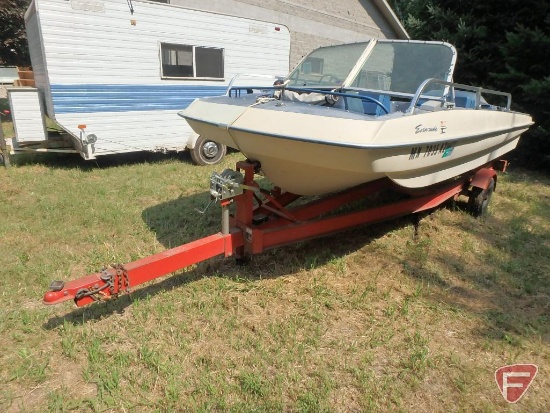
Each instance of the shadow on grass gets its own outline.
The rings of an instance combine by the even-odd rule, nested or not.
[[[54,329],[66,322],[81,324],[91,320],[97,320],[112,314],[121,313],[136,300],[141,300],[175,288],[179,288],[207,276],[213,276],[230,279],[240,282],[252,282],[262,279],[276,278],[304,270],[320,267],[334,259],[353,253],[386,233],[411,226],[411,241],[415,234],[414,227],[410,225],[416,221],[412,215],[368,226],[358,227],[336,234],[269,250],[253,256],[251,261],[243,266],[237,265],[233,259],[219,256],[205,261],[190,270],[181,270],[159,281],[153,281],[137,289],[130,295],[123,295],[118,299],[87,307],[77,309],[67,314],[50,319],[43,327],[47,329]],[[148,208],[142,215],[145,222],[156,234],[159,242],[168,249],[220,232],[221,211],[218,205],[214,205],[202,215],[193,210],[203,208],[209,200],[209,193],[182,197]]]
[[[435,287],[431,300],[443,303],[449,308],[474,314],[484,321],[476,333],[489,340],[503,341],[514,346],[521,346],[521,340],[535,338],[550,343],[550,232],[533,226],[537,219],[547,220],[550,215],[550,204],[547,199],[539,199],[531,203],[528,211],[518,214],[505,214],[506,218],[497,218],[493,215],[477,220],[467,215],[455,225],[463,232],[475,234],[475,242],[484,248],[477,248],[466,240],[457,239],[454,251],[440,251],[427,253],[431,239],[421,239],[409,248],[408,257],[402,260],[403,267],[408,275],[422,283]],[[520,183],[522,178],[514,178],[511,182]],[[470,263],[463,257],[474,257]],[[394,260],[399,258],[390,256]]]
[[[223,277],[245,282],[278,277],[322,266],[334,259],[351,254],[391,231],[411,227],[410,239],[405,255],[388,249],[382,253],[391,261],[401,264],[405,274],[421,283],[426,283],[434,287],[428,299],[460,311],[465,311],[482,319],[484,327],[480,327],[478,334],[489,340],[502,340],[518,346],[522,337],[537,337],[546,342],[550,342],[550,278],[550,233],[541,229],[534,231],[528,215],[509,214],[504,218],[489,217],[478,221],[466,215],[456,225],[460,231],[474,235],[476,242],[485,246],[481,249],[461,252],[461,248],[469,248],[465,240],[457,239],[451,250],[430,250],[430,244],[437,241],[423,236],[422,230],[416,239],[411,216],[353,229],[330,236],[273,249],[254,256],[247,266],[237,267],[232,259],[214,258],[199,264],[189,271],[181,271],[174,275],[136,290],[133,294],[105,304],[76,310],[64,316],[51,319],[44,327],[55,328],[65,320],[79,324],[122,311],[135,300],[153,296],[169,289],[178,288],[207,276]],[[209,199],[207,192],[175,199],[143,211],[143,219],[156,234],[159,242],[168,249],[216,233],[220,230],[220,206],[214,205],[203,215],[193,212],[195,208],[203,209]],[[537,214],[541,220],[550,216],[550,208],[546,199],[541,199],[531,204],[529,214]],[[479,305],[479,300],[489,300],[488,305]],[[436,266],[426,265],[429,259],[435,261]],[[463,256],[475,257],[470,263]],[[459,204],[457,209],[464,209],[464,204]]]
[[[490,269],[476,273],[467,273],[468,279],[479,288],[490,291],[494,308],[483,313],[488,322],[487,327],[478,333],[492,339],[502,339],[514,345],[520,345],[518,338],[537,337],[550,343],[550,233],[540,228],[533,230],[532,222],[527,216],[515,215],[508,219],[500,219],[492,218],[491,227],[488,231],[481,231],[478,238],[489,246],[482,259],[491,264]],[[550,208],[547,202],[541,200],[532,205],[530,214],[542,213],[541,218],[550,216]],[[499,236],[495,237],[492,230],[498,231]]]
[[[89,321],[98,320],[116,314],[123,314],[126,308],[133,304],[136,300],[143,300],[172,289],[179,288],[200,279],[205,275],[199,270],[177,272],[175,275],[169,275],[163,280],[148,284],[144,287],[140,287],[131,293],[122,295],[117,299],[110,300],[75,309],[66,314],[50,318],[43,326],[46,330],[52,330],[58,328],[67,322],[76,325],[82,325]]]
[[[65,153],[20,153],[10,157],[10,162],[12,166],[21,166],[38,165],[50,168],[63,169],[76,169],[84,171],[91,171],[98,168],[106,168],[145,163],[152,164],[165,162],[169,160],[176,160],[187,163],[192,163],[188,150],[179,153],[171,152],[167,154],[148,152],[142,152],[132,152],[101,156],[94,160],[84,160],[79,154]]]

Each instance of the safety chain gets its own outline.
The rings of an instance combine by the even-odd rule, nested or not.
[[[100,287],[97,284],[90,288],[83,288],[77,291],[75,295],[75,301],[76,301],[85,297],[90,297],[95,301],[101,301],[110,298],[117,298],[120,293],[124,291],[130,294],[130,279],[127,269],[121,264],[114,264],[110,266],[115,270],[115,277],[104,267],[101,271],[100,279],[106,284]],[[107,296],[99,293],[108,288],[111,295]],[[117,284],[117,289],[115,293],[115,284]]]
[[[129,293],[131,292],[130,285],[130,278],[128,272],[125,267],[121,264],[113,264],[112,266],[116,272],[118,284],[118,290],[117,295],[123,291]],[[113,290],[110,295],[115,295]]]

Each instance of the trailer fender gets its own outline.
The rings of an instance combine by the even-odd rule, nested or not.
[[[477,171],[470,182],[470,190],[473,188],[478,188],[482,190],[487,190],[493,180],[494,182],[494,186],[493,190],[496,189],[497,178],[497,174],[495,170],[491,168],[483,168]]]

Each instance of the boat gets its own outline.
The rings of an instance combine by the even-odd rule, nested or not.
[[[511,94],[453,82],[453,74],[457,57],[456,49],[449,43],[428,41],[373,39],[367,42],[323,47],[313,51],[282,81],[270,88],[229,88],[225,96],[198,99],[180,114],[198,134],[241,151],[249,161],[258,164],[258,171],[276,186],[297,195],[319,195],[334,192],[386,177],[406,192],[428,187],[450,180],[498,159],[515,148],[522,133],[534,123],[530,115],[511,110]]]

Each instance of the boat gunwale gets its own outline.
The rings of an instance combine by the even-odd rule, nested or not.
[[[418,145],[420,141],[382,145],[365,145],[323,140],[317,140],[294,136],[271,133],[261,132],[251,129],[213,122],[187,115],[184,115],[185,119],[225,129],[229,132],[234,131],[247,133],[262,136],[286,140],[296,141],[323,145],[354,149],[381,150],[410,147]],[[428,142],[424,141],[421,144],[436,144],[450,141],[459,142],[477,139],[482,139],[529,128],[533,122],[527,124],[515,126],[478,134],[472,134],[454,137],[447,137],[444,139],[435,139]],[[375,119],[371,121],[381,122],[384,120],[378,120]]]

